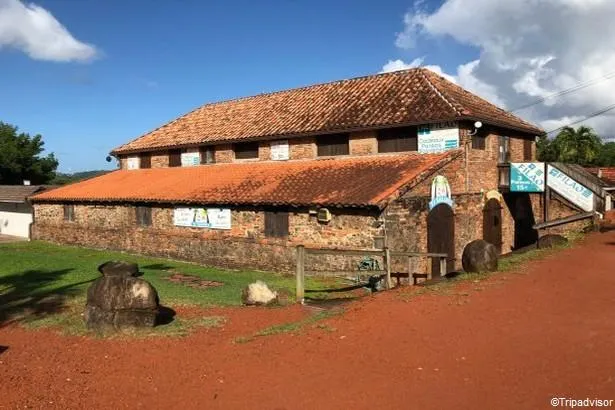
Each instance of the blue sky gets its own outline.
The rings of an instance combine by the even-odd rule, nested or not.
[[[111,149],[205,103],[265,92],[375,73],[379,72],[387,61],[398,59],[409,61],[420,56],[452,73],[458,65],[477,57],[477,51],[443,37],[424,41],[408,51],[395,46],[396,34],[404,30],[404,14],[414,6],[411,1],[390,0],[378,2],[371,0],[318,1],[208,1],[188,0],[168,1],[146,0],[38,0],[33,3],[49,12],[76,40],[95,46],[99,57],[89,62],[58,62],[33,58],[18,47],[0,47],[0,89],[5,97],[0,99],[0,120],[19,126],[25,132],[42,134],[48,151],[56,153],[60,161],[59,171],[67,172],[114,167],[104,160]],[[441,3],[437,1],[422,6],[435,11]]]

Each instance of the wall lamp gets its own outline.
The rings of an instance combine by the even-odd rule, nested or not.
[[[477,120],[474,124],[474,131],[473,131],[468,134],[469,136],[473,136],[477,134],[479,130],[483,125],[482,122],[478,121]]]

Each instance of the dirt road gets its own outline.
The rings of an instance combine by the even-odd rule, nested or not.
[[[106,340],[61,336],[50,331],[29,331],[13,325],[0,329],[0,344],[9,347],[3,352],[0,348],[0,408],[124,408],[377,409],[550,409],[552,397],[615,399],[615,232],[589,235],[582,244],[541,261],[523,266],[518,273],[499,274],[486,282],[463,284],[448,294],[425,294],[414,297],[409,289],[383,293],[350,306],[345,314],[328,320],[297,335],[287,334],[259,338],[247,343],[232,343],[236,337],[248,335],[273,323],[297,319],[308,314],[299,307],[280,309],[236,309],[223,312],[229,318],[223,329],[203,330],[183,339],[158,338],[143,340]]]

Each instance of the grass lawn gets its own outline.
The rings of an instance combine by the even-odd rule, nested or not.
[[[61,246],[43,242],[34,241],[0,244],[0,325],[17,317],[29,322],[49,323],[63,322],[59,312],[69,313],[74,310],[82,313],[87,289],[91,282],[100,276],[97,267],[104,262],[111,260],[121,260],[138,263],[144,279],[152,283],[157,290],[163,305],[229,306],[241,304],[241,290],[254,280],[263,280],[272,288],[288,295],[290,300],[294,300],[295,277],[247,270],[224,270],[164,259],[139,256],[115,252],[95,250],[69,246]],[[222,286],[203,289],[197,289],[169,281],[164,278],[178,272],[224,283]],[[332,282],[316,278],[306,278],[307,286],[316,289],[329,287]],[[50,319],[50,313],[58,316]]]

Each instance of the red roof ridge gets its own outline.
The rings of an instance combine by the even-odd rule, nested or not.
[[[460,105],[454,100],[449,97],[441,90],[434,84],[429,80],[429,75],[434,74],[438,75],[434,72],[426,68],[420,68],[420,71],[423,77],[428,84],[433,89],[435,93],[443,99],[459,116],[465,113],[465,111],[462,106],[458,107]],[[442,79],[447,80],[440,76],[438,76]],[[452,101],[455,101],[454,105]]]

